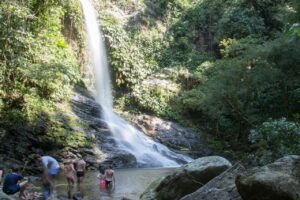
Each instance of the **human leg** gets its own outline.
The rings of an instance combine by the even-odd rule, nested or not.
[[[82,177],[77,177],[77,191],[81,191],[81,187]]]
[[[47,173],[49,185],[50,187],[50,197],[53,193],[54,189],[55,186],[54,185],[54,178],[59,172],[59,168],[50,168],[49,170],[48,168],[48,173]]]
[[[77,190],[80,191],[81,191],[81,185],[83,181],[84,177],[84,172],[80,172],[82,171],[78,172],[77,173]]]
[[[49,199],[51,195],[50,186],[48,183],[44,183],[43,186],[43,194],[44,200],[48,200]]]
[[[42,178],[43,186],[43,196],[44,198],[42,199],[46,200],[50,199],[51,193],[51,187],[50,178],[48,172],[49,171],[44,171]]]
[[[73,177],[67,177],[68,186],[67,190],[68,188],[68,197],[71,198],[72,190],[74,185],[74,181],[75,182]]]
[[[22,197],[24,194],[24,192],[28,185],[28,181],[26,181],[28,180],[24,181],[19,184],[20,188],[20,192],[19,196]]]
[[[106,186],[107,189],[111,187],[112,183],[112,181],[105,180]]]

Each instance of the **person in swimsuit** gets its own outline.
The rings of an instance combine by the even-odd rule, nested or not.
[[[72,160],[66,160],[64,163],[64,173],[66,177],[68,184],[68,195],[70,199],[71,197],[71,191],[73,188],[75,181],[75,175],[74,177],[75,171],[74,166]]]
[[[25,178],[21,175],[16,172],[18,172],[18,168],[17,166],[13,166],[12,169],[12,171],[5,176],[3,186],[3,192],[7,194],[8,195],[12,195],[18,192],[20,192],[19,196],[20,198],[20,199],[26,196],[24,192],[26,188],[28,185],[28,178]],[[23,180],[25,181],[22,181]],[[21,181],[23,182],[20,182]]]
[[[114,171],[112,167],[112,165],[111,165],[107,168],[109,169],[106,169],[104,174],[106,186],[107,188],[111,188],[112,186],[113,180],[115,183],[114,175]]]
[[[77,183],[77,190],[80,191],[81,191],[81,184],[83,181],[85,175],[86,167],[86,161],[85,163],[84,158],[81,158],[81,159],[77,161],[76,166]]]

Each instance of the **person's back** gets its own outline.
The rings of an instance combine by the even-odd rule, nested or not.
[[[73,163],[71,162],[67,163],[66,162],[65,169],[65,174],[67,178],[70,178],[74,179],[74,174],[75,170],[73,166]]]
[[[24,177],[17,173],[18,167],[14,166],[12,168],[12,172],[9,173],[5,176],[3,186],[3,192],[9,195],[12,195],[18,192],[20,192],[20,197],[24,195],[24,191],[27,186],[28,181]],[[18,182],[22,180],[26,180],[20,183]]]
[[[4,180],[3,187],[3,191],[7,194],[13,194],[19,191],[17,184],[20,180],[24,179],[24,177],[20,175],[13,172],[10,172],[10,173],[6,175]]]
[[[84,172],[86,167],[86,163],[83,159],[79,159],[81,160],[77,161],[76,170],[78,172]]]
[[[68,196],[70,200],[71,197],[71,193],[73,186],[75,182],[75,178],[74,175],[75,171],[74,166],[72,160],[66,160],[65,163],[64,168],[64,172],[67,180],[68,186]]]
[[[82,157],[81,159],[77,161],[76,166],[77,183],[77,187],[78,191],[81,191],[81,184],[83,181],[85,174],[86,167],[86,163]]]
[[[41,159],[43,166],[48,169],[50,174],[51,174],[51,172],[56,174],[55,172],[59,169],[59,165],[57,161],[53,157],[49,156],[42,156]]]
[[[60,167],[56,159],[50,156],[42,156],[38,154],[37,156],[37,160],[40,162],[41,162],[43,169],[43,174],[42,178],[43,182],[43,195],[45,199],[47,199],[52,196],[52,195],[54,188],[54,182],[53,180],[56,175],[58,175],[60,168]]]

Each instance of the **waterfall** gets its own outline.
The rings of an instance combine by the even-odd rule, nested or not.
[[[81,2],[84,15],[88,41],[89,52],[94,73],[95,79],[95,86],[97,94],[96,101],[102,106],[102,118],[107,124],[118,146],[116,147],[122,150],[127,151],[136,157],[138,163],[143,166],[170,167],[179,165],[179,163],[183,163],[191,161],[192,159],[186,156],[172,152],[165,146],[152,140],[152,139],[146,136],[141,132],[136,129],[123,119],[113,112],[113,107],[110,77],[104,41],[100,31],[99,24],[97,21],[95,10],[89,0],[80,0]]]

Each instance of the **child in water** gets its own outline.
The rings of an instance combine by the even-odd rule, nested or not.
[[[100,188],[105,189],[106,186],[104,176],[101,172],[97,175],[97,177],[100,181],[99,184]]]

